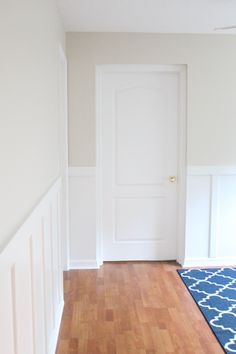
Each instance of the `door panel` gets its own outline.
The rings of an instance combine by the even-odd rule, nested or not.
[[[110,72],[104,74],[102,82],[102,198],[102,216],[103,252],[104,260],[153,260],[176,259],[176,243],[177,183],[170,183],[168,176],[177,176],[177,161],[178,141],[177,137],[179,101],[179,76],[177,72],[133,72]]]
[[[158,182],[160,170],[164,163],[163,152],[160,148],[163,144],[164,137],[158,127],[161,122],[162,116],[160,110],[161,106],[159,102],[160,92],[154,89],[135,88],[117,92],[115,102],[116,108],[115,117],[116,139],[115,143],[116,155],[116,170],[117,184],[127,185],[128,184],[154,184]],[[152,163],[155,159],[156,163]]]
[[[164,228],[164,224],[163,201],[161,197],[138,197],[132,198],[129,197],[125,198],[115,198],[115,241],[122,242],[129,242],[148,241],[161,240],[165,232]],[[157,215],[159,216],[157,219]]]

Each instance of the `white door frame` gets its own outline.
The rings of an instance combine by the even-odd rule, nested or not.
[[[61,234],[62,254],[62,260],[63,270],[69,270],[69,217],[68,184],[68,105],[67,82],[67,59],[64,51],[61,45],[59,45],[59,79],[58,85],[59,103],[59,131],[60,165],[60,171],[62,183],[61,194],[61,223],[63,226],[62,230],[65,234]],[[61,69],[61,65],[63,66],[63,70]]]
[[[177,262],[183,265],[185,253],[185,227],[186,205],[186,168],[187,146],[187,65],[98,65],[96,68],[96,208],[97,212],[96,223],[96,242],[97,262],[100,266],[103,262],[103,247],[102,224],[102,173],[103,175],[102,166],[102,81],[104,73],[131,72],[174,72],[178,74],[180,79],[180,88],[179,86],[180,98],[178,128],[178,173],[177,196],[178,201],[177,214]]]

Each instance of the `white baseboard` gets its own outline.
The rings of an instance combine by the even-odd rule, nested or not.
[[[69,265],[70,269],[99,269],[100,265],[98,261],[96,260],[71,260]]]
[[[220,266],[236,266],[236,258],[194,258],[190,259],[185,259],[183,263],[183,267],[201,267]]]

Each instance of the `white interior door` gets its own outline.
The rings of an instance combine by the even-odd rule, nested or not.
[[[101,83],[101,133],[102,213],[103,260],[165,260],[176,259],[177,208],[178,158],[178,127],[180,90],[179,73],[173,66],[153,70],[124,69],[124,70],[103,71]],[[171,181],[170,175],[176,177],[176,181]]]

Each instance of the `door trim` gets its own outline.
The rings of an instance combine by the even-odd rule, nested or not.
[[[67,73],[67,58],[63,47],[59,43],[59,58],[58,81],[59,109],[59,134],[60,156],[60,173],[62,181],[61,194],[62,201],[63,205],[62,204],[61,226],[63,227],[63,221],[65,229],[63,229],[61,235],[63,247],[62,248],[62,254],[61,254],[63,266],[63,270],[69,270],[69,259],[70,253],[69,236],[70,232],[69,221],[69,200],[68,177],[68,96]],[[62,77],[64,76],[65,87],[63,87],[63,82]],[[66,155],[66,161],[64,161],[62,157]],[[63,71],[62,73],[61,64],[63,65]],[[64,110],[62,103],[64,100]],[[62,194],[64,191],[64,195]]]
[[[185,229],[186,207],[186,169],[187,147],[187,65],[181,65],[97,65],[96,68],[96,211],[96,252],[97,262],[99,266],[103,263],[103,247],[102,224],[102,179],[103,175],[102,166],[102,81],[104,73],[131,72],[173,72],[178,73],[180,85],[179,89],[180,97],[178,131],[178,174],[177,197],[177,243],[176,247],[177,253],[177,262],[183,265],[185,254]]]

